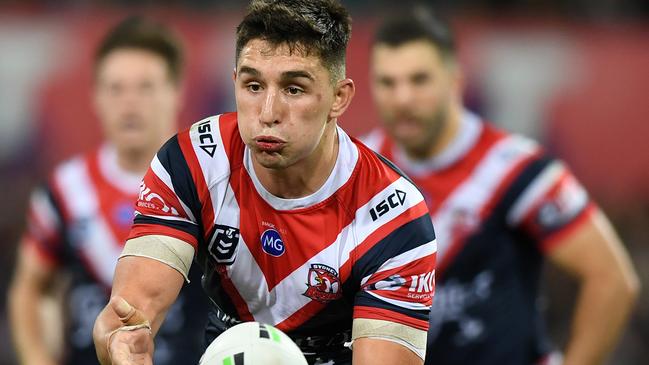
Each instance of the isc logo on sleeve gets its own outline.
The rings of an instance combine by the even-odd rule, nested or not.
[[[391,209],[395,208],[400,205],[403,205],[407,196],[406,192],[397,189],[385,199],[380,202],[374,207],[370,209],[370,215],[373,221],[375,221],[379,218],[385,214]]]

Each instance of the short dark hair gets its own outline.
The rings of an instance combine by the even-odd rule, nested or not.
[[[123,20],[113,27],[100,43],[96,51],[95,58],[95,68],[112,52],[119,49],[139,49],[151,52],[162,57],[167,64],[169,72],[173,82],[178,83],[182,77],[183,54],[181,43],[172,30],[161,23],[156,21],[138,16],[133,16]]]
[[[290,52],[304,52],[305,56],[313,53],[319,57],[324,65],[329,71],[333,79],[342,79],[345,74],[345,53],[351,34],[351,19],[346,9],[337,0],[253,0],[249,6],[247,13],[237,28],[236,39],[236,62],[238,62],[241,51],[250,40],[261,39],[268,42],[273,46],[288,45]]]
[[[431,42],[438,50],[443,59],[454,59],[456,50],[454,37],[451,29],[446,19],[442,18],[426,7],[421,6],[410,9],[406,12],[402,12],[388,17],[379,25],[375,33],[372,45],[385,44],[391,47],[396,47],[412,41],[423,40]]]

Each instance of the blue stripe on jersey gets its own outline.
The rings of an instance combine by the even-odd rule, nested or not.
[[[401,226],[377,243],[361,257],[355,262],[352,268],[352,276],[354,281],[359,283],[364,277],[373,274],[383,263],[392,258],[415,248],[431,242],[436,238],[430,217],[427,213]]]
[[[185,159],[179,144],[177,134],[163,145],[157,154],[158,159],[171,178],[174,190],[179,198],[191,211],[194,216],[197,220],[197,224],[202,228],[201,219],[201,214],[202,205],[199,199],[196,187],[190,170]],[[195,237],[201,238],[199,234]]]
[[[134,220],[134,224],[147,224],[160,225],[164,226],[185,232],[195,237],[200,237],[200,229],[197,225],[182,221],[162,219],[143,215],[137,214]]]
[[[416,310],[405,308],[391,304],[373,296],[365,291],[360,291],[356,296],[355,306],[361,306],[374,307],[378,308],[385,309],[406,315],[410,317],[425,321],[429,321],[429,316],[430,310],[427,309],[423,310]]]
[[[413,185],[419,189],[413,181],[398,167],[391,161],[384,156],[379,153],[375,151],[372,151],[381,161],[393,170],[398,174],[403,177]]]
[[[39,188],[44,192],[48,202],[54,210],[60,224],[57,230],[57,234],[61,240],[58,247],[52,247],[49,245],[42,245],[40,241],[36,244],[50,254],[63,262],[68,262],[72,256],[73,249],[68,231],[69,223],[64,219],[65,215],[63,213],[62,204],[57,200],[49,183],[45,183]]]
[[[503,195],[502,199],[498,203],[496,207],[496,212],[500,212],[499,216],[505,217],[518,198],[542,172],[548,166],[556,160],[546,155],[541,155],[530,162],[512,182]]]

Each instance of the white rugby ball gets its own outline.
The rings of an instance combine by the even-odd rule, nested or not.
[[[199,365],[307,365],[307,361],[299,348],[286,334],[274,327],[256,322],[245,322],[232,327],[220,335],[210,344],[201,358]]]

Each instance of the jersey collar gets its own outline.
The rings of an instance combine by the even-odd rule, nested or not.
[[[396,164],[400,167],[407,173],[414,176],[422,176],[448,167],[463,158],[477,142],[483,129],[482,123],[479,117],[467,110],[464,110],[460,119],[460,125],[456,137],[449,143],[447,147],[438,154],[426,160],[420,161],[411,160],[402,149],[395,145],[393,148],[393,154]]]

